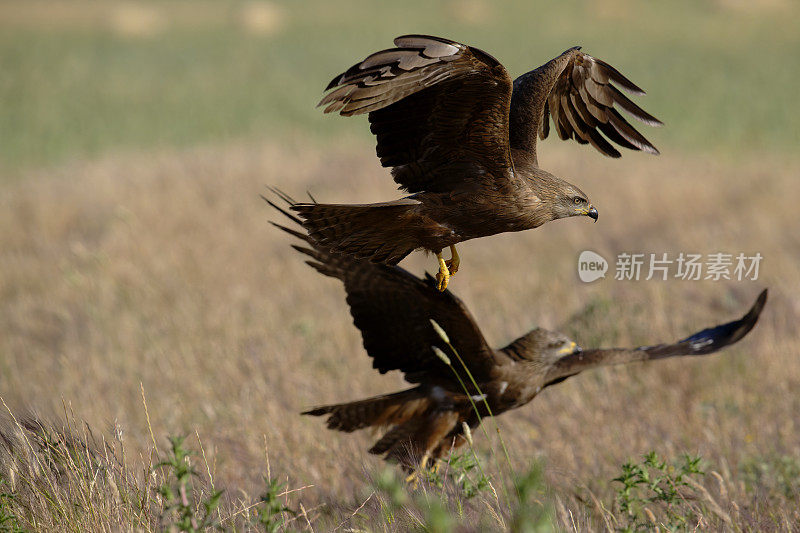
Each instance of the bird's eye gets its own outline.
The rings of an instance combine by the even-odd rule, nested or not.
[[[576,205],[580,205],[586,201],[582,198],[577,196],[573,198],[573,203]]]

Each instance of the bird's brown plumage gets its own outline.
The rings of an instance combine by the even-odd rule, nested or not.
[[[439,292],[430,276],[423,280],[398,267],[379,264],[332,252],[317,244],[303,231],[275,224],[301,241],[292,247],[309,257],[307,263],[324,275],[339,279],[343,282],[354,323],[361,332],[365,349],[380,373],[399,369],[415,387],[404,391],[354,402],[324,406],[309,410],[305,414],[327,417],[328,428],[349,432],[368,427],[388,427],[387,432],[369,451],[412,467],[424,456],[438,457],[464,442],[462,422],[473,428],[480,422],[472,403],[477,405],[481,417],[489,415],[482,394],[494,415],[525,405],[542,390],[584,370],[609,365],[684,355],[707,355],[739,341],[753,328],[766,301],[765,290],[748,313],[739,320],[704,330],[676,343],[625,349],[592,349],[583,351],[563,334],[537,328],[497,351],[489,347],[476,323],[463,303],[449,291]],[[447,333],[457,356],[430,324],[434,319]],[[449,366],[434,353],[433,347],[443,351],[452,360]],[[297,223],[301,221],[271,201],[267,201]],[[463,367],[469,369],[480,390],[474,388]]]
[[[500,233],[535,228],[551,220],[578,215],[598,216],[584,192],[538,167],[536,137],[547,137],[550,116],[560,137],[594,145],[602,154],[619,157],[611,142],[630,149],[659,152],[622,117],[616,107],[651,125],[661,124],[626,97],[614,85],[632,93],[644,92],[611,66],[574,48],[513,82],[505,68],[487,52],[442,38],[411,34],[395,39],[396,48],[376,52],[333,79],[319,105],[345,116],[367,113],[372,133],[377,137],[377,155],[402,189],[413,195],[396,202],[362,205],[302,203],[293,206],[313,239],[331,250],[394,265],[413,250],[422,248],[436,253],[461,241]]]
[[[383,166],[391,168],[395,181],[407,192],[448,192],[470,184],[480,187],[491,186],[492,182],[505,180],[512,165],[508,142],[508,121],[512,82],[504,67],[485,52],[443,39],[420,36],[406,36],[395,39],[396,48],[375,53],[333,80],[327,89],[336,88],[321,100],[320,105],[327,105],[324,112],[338,112],[345,116],[369,112],[370,129],[377,139],[377,154]],[[464,172],[456,172],[459,165]]]

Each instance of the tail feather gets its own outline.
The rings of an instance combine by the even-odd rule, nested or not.
[[[403,462],[402,454],[413,456],[419,455],[419,451],[411,449],[413,445],[413,436],[421,429],[424,424],[424,419],[416,418],[407,421],[404,423],[394,427],[383,435],[368,451],[372,454],[377,455],[388,454],[387,459],[390,458]]]
[[[415,249],[423,247],[418,237],[423,228],[421,218],[417,215],[418,201],[409,198],[387,203],[356,205],[305,203],[295,203],[290,207],[302,219],[302,223],[315,243],[329,248],[331,252],[343,253],[387,264],[396,264]]]
[[[272,225],[293,236],[307,245],[291,244],[292,248],[310,258],[306,263],[324,275],[344,280],[355,271],[358,260],[349,255],[332,252],[314,242],[306,232],[295,229],[270,220]],[[262,195],[265,201],[283,215],[302,228],[302,221],[287,210]],[[290,207],[296,203],[287,195],[276,189],[270,190],[287,203]]]
[[[409,420],[426,412],[430,406],[430,402],[420,388],[415,388],[404,391],[353,402],[317,407],[301,414],[320,416],[328,415],[327,424],[328,428],[346,432],[350,432],[368,427],[375,427],[393,425],[401,425]]]
[[[428,452],[430,458],[438,458],[453,448],[463,444],[459,422],[462,418],[460,410],[442,409],[441,405],[427,397],[422,387],[411,389],[391,394],[348,403],[317,407],[303,413],[314,416],[328,416],[327,423],[328,428],[345,432],[351,432],[369,427],[389,427],[382,437],[368,450],[370,454],[383,455],[386,460],[398,462],[406,468],[413,468],[421,459],[424,454]]]

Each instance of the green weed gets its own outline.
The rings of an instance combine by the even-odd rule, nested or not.
[[[260,498],[259,504],[256,510],[256,522],[262,526],[267,533],[274,533],[280,530],[286,523],[285,514],[296,516],[297,512],[278,499],[286,491],[286,484],[280,482],[276,479],[265,479],[267,487],[265,491]]]
[[[514,486],[518,499],[513,509],[510,528],[513,533],[541,533],[554,531],[554,519],[552,506],[543,499],[545,487],[543,469],[541,464],[533,463],[526,472],[516,477]]]
[[[8,487],[4,478],[0,474],[0,532],[5,533],[21,533],[25,531],[20,524],[18,519],[15,513],[17,512],[15,508],[16,501],[16,496],[13,491]]]
[[[170,437],[171,449],[166,458],[157,464],[154,469],[166,469],[165,480],[158,492],[165,501],[162,517],[162,521],[178,531],[187,532],[194,532],[215,527],[218,525],[213,516],[213,512],[219,505],[222,491],[215,491],[207,498],[199,502],[202,512],[198,515],[198,506],[195,501],[192,489],[192,479],[198,475],[190,463],[191,452],[184,447],[185,437]]]
[[[476,454],[466,453],[452,454],[444,461],[445,465],[440,465],[437,469],[424,471],[428,485],[442,489],[446,482],[445,475],[451,483],[456,488],[458,493],[463,499],[469,500],[491,487],[488,479],[481,469]]]
[[[700,470],[701,457],[685,454],[681,461],[671,464],[659,458],[655,451],[651,451],[643,456],[643,461],[639,463],[627,462],[622,465],[622,474],[611,481],[621,484],[617,490],[616,501],[624,523],[618,529],[623,532],[650,531],[656,525],[671,531],[687,528],[693,520],[694,511],[687,498],[694,490],[686,480],[692,476],[703,476],[704,472]]]
[[[800,459],[796,457],[787,455],[780,455],[776,456],[757,456],[745,461],[741,466],[746,489],[751,493],[759,490],[764,491],[770,496],[777,496],[796,501],[800,498]]]

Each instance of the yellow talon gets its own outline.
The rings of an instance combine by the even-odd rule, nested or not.
[[[419,469],[420,471],[425,469],[429,460],[430,456],[429,452],[426,452],[423,456],[421,460],[419,465]]]
[[[451,255],[451,259],[446,261],[445,262],[451,276],[455,274],[458,270],[460,265],[460,258],[458,254],[454,245],[450,246]]]
[[[438,290],[442,292],[446,290],[449,280],[451,274],[448,267],[446,261],[442,257],[441,253],[437,253],[436,255],[439,262],[439,271],[436,276]]]
[[[423,456],[417,468],[405,479],[406,483],[412,484],[412,488],[416,489],[418,486],[420,476],[420,472],[424,471],[425,468],[430,457],[430,455],[427,451]]]

